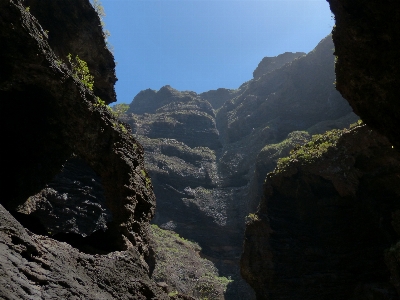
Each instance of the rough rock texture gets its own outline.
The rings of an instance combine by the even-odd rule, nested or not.
[[[198,96],[195,92],[187,91],[181,92],[172,88],[168,84],[157,91],[149,89],[139,92],[139,94],[134,97],[133,102],[135,102],[135,106],[130,106],[127,113],[141,114],[148,113],[156,113],[158,109],[163,107],[174,102],[185,104],[192,102],[195,100],[200,100]]]
[[[114,73],[115,63],[112,54],[108,51],[104,51],[106,47],[103,34],[100,30],[93,30],[93,23],[98,21],[98,15],[91,7],[89,1],[71,0],[66,0],[48,1],[45,6],[41,0],[25,0],[23,3],[35,17],[38,21],[48,37],[47,41],[57,56],[64,59],[68,54],[77,55],[88,64],[90,72],[94,77],[94,85],[93,90],[94,94],[104,100],[107,104],[115,101],[116,95],[114,89],[114,84],[117,80]],[[101,51],[93,51],[92,47],[82,46],[89,44]]]
[[[0,97],[2,101],[1,122],[5,144],[2,151],[1,186],[3,193],[0,203],[32,230],[46,230],[27,216],[16,213],[15,209],[30,197],[41,191],[61,170],[64,163],[73,155],[80,157],[100,177],[104,192],[105,205],[112,215],[112,219],[106,224],[106,231],[99,230],[84,240],[91,253],[110,253],[106,255],[95,257],[100,267],[79,267],[79,260],[90,261],[89,257],[65,244],[45,237],[28,234],[2,210],[2,267],[0,297],[25,298],[24,292],[35,295],[43,289],[65,290],[68,299],[74,297],[91,298],[91,290],[108,293],[104,298],[147,298],[151,294],[156,294],[161,298],[165,298],[161,290],[152,286],[147,273],[154,267],[154,254],[150,244],[148,223],[154,213],[155,199],[150,181],[144,168],[143,149],[97,98],[101,96],[105,103],[116,101],[113,86],[115,79],[113,59],[105,44],[99,18],[88,0],[53,1],[46,7],[39,1],[0,0]],[[68,52],[85,60],[95,79],[93,91],[77,75],[77,70],[72,68],[65,57]],[[35,270],[42,262],[32,261],[32,270],[23,271],[31,264],[25,260],[34,256],[44,261],[42,269]],[[79,280],[74,283],[70,273],[81,273],[83,285],[78,290]],[[51,298],[52,292],[36,297]],[[48,243],[52,249],[50,254],[46,248]],[[111,280],[103,287],[101,281]],[[47,280],[46,274],[56,281]]]
[[[326,36],[313,51],[272,72],[267,73],[256,79],[249,81],[246,85],[241,87],[243,91],[240,96],[226,102],[217,115],[218,128],[225,143],[235,142],[252,133],[255,129],[268,127],[274,130],[276,139],[283,140],[291,131],[304,130],[319,122],[329,120],[335,120],[351,112],[351,108],[336,90],[333,84],[335,80],[334,68],[333,45],[331,36]],[[326,84],[331,81],[331,85]]]
[[[220,134],[220,138],[225,146],[221,155],[220,161],[231,184],[238,185],[244,185],[249,179],[248,174],[255,162],[256,155],[265,145],[278,143],[285,139],[292,131],[310,130],[314,133],[320,133],[327,129],[340,128],[346,127],[357,120],[356,115],[351,112],[351,108],[335,89],[333,83],[335,79],[334,68],[333,46],[331,36],[326,36],[313,51],[274,71],[268,73],[241,86],[239,96],[227,101],[217,114],[217,128]]]
[[[128,118],[123,120],[130,124],[134,133],[151,138],[166,138],[175,139],[186,144],[191,147],[204,146],[212,149],[216,149],[221,147],[215,121],[215,115],[210,103],[202,99],[193,92],[180,92],[168,86],[165,86],[157,92],[152,90],[146,90],[139,93],[134,99],[135,105],[131,105],[127,113],[135,113]]]
[[[331,128],[346,127],[357,119],[350,107],[334,88],[334,68],[333,46],[328,37],[319,44],[314,51],[264,75],[243,84],[236,90],[220,89],[199,94],[191,92],[178,92],[167,85],[157,92],[149,90],[141,92],[130,105],[130,112],[121,118],[131,125],[135,136],[143,145],[146,151],[145,162],[151,176],[157,198],[157,209],[154,222],[162,228],[176,231],[183,237],[198,242],[203,256],[213,262],[222,276],[235,280],[229,284],[224,299],[254,299],[254,295],[239,275],[239,258],[242,251],[243,236],[246,216],[254,211],[260,196],[260,189],[256,186],[268,172],[273,170],[277,159],[297,144],[305,143],[310,136],[306,132],[289,134],[294,130],[312,130],[318,132]],[[257,156],[265,146],[272,144],[271,153],[262,155],[270,160],[269,165],[261,165],[255,178]],[[213,123],[199,123],[192,117],[194,113],[207,117]],[[216,117],[209,103],[219,104],[225,100]],[[204,137],[212,131],[213,136]],[[178,121],[177,115],[183,116]]]
[[[212,106],[215,110],[219,109],[226,101],[232,99],[240,93],[240,89],[233,90],[231,89],[220,88],[216,90],[212,90],[199,94],[199,96],[203,99],[207,100]]]
[[[147,269],[140,263],[141,259],[139,253],[133,249],[121,252],[117,251],[104,255],[92,255],[83,253],[65,243],[40,235],[36,235],[26,230],[0,205],[0,298],[5,299],[91,299],[95,300],[102,299],[170,299],[148,276]]]
[[[279,55],[275,57],[264,57],[257,67],[254,71],[253,74],[253,79],[257,79],[263,75],[280,68],[286,64],[301,56],[303,56],[307,54],[303,52],[297,52],[293,53],[291,52],[286,52],[284,53]]]
[[[251,216],[246,229],[244,251],[241,261],[242,275],[256,291],[258,299],[399,299],[394,286],[399,283],[390,284],[390,272],[384,261],[395,250],[387,250],[398,238],[399,207],[400,185],[400,155],[387,139],[364,125],[351,130],[335,131],[317,137],[301,148],[293,152],[289,158],[281,160],[274,172],[268,174],[264,187],[265,197],[261,202],[257,214]]]
[[[11,142],[3,158],[17,163],[2,168],[2,188],[10,193],[2,202],[9,210],[22,203],[30,196],[41,189],[47,181],[57,174],[66,160],[74,153],[84,159],[102,179],[106,198],[106,203],[113,215],[113,220],[107,227],[116,234],[116,247],[122,249],[127,247],[127,243],[137,244],[136,238],[141,235],[145,236],[141,223],[150,220],[154,206],[154,196],[151,190],[146,187],[146,177],[141,171],[144,167],[142,162],[143,150],[129,134],[125,134],[118,126],[112,126],[119,121],[113,119],[105,108],[97,104],[94,95],[81,82],[74,78],[65,64],[57,62],[61,59],[50,47],[41,26],[28,10],[19,2],[1,1],[2,29],[0,37],[4,42],[1,51],[2,72],[0,86],[0,92],[3,100],[2,121],[5,128],[10,128],[6,133],[6,139]],[[82,1],[82,10],[87,9],[93,10],[88,2]],[[63,10],[65,23],[69,19],[69,10]],[[109,57],[109,51],[100,47],[98,55],[105,51]],[[93,23],[93,31],[101,31],[97,26]],[[99,21],[94,12],[93,22]],[[86,44],[91,50],[99,48]],[[13,115],[18,113],[18,119]]]
[[[18,212],[33,217],[45,227],[47,232],[53,235],[60,233],[74,233],[86,237],[99,230],[107,230],[107,223],[111,221],[112,217],[111,213],[107,208],[105,204],[104,190],[101,183],[101,178],[81,159],[74,157],[66,162],[61,172],[37,194],[28,198],[26,202],[17,209]]]
[[[337,84],[337,88],[348,101],[355,111],[365,123],[374,128],[389,138],[396,147],[400,147],[400,141],[398,131],[400,124],[400,104],[398,100],[400,96],[400,92],[397,87],[400,83],[400,64],[398,58],[400,43],[400,2],[394,1],[328,0],[332,11],[335,15],[336,25],[333,31],[333,38],[335,45]]]
[[[260,299],[400,299],[400,246],[399,239],[400,157],[398,151],[400,141],[398,133],[399,123],[399,65],[397,57],[400,44],[400,4],[395,1],[366,1],[328,0],[336,21],[333,32],[336,60],[336,87],[365,123],[377,130],[380,134],[365,126],[338,135],[334,143],[324,138],[294,152],[288,159],[282,160],[277,169],[267,177],[264,188],[265,194],[258,211],[247,225],[245,247],[241,262],[242,274],[252,286]]]

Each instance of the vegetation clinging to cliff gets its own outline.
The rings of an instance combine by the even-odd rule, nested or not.
[[[299,161],[303,163],[308,163],[314,161],[328,151],[328,149],[335,146],[339,138],[343,134],[343,130],[333,129],[335,130],[328,131],[324,134],[313,135],[311,141],[301,147],[295,147],[291,152],[289,157],[279,158],[277,166],[277,170],[283,170],[288,166],[291,161]]]
[[[169,286],[171,294],[177,292],[195,297],[197,299],[223,299],[223,294],[231,280],[225,277],[219,277],[217,270],[211,262],[200,257],[199,253],[202,248],[197,244],[181,237],[172,231],[164,230],[153,224],[151,227],[156,243],[156,266],[153,275],[153,279],[158,282],[166,282]]]
[[[80,59],[78,55],[77,54],[74,58],[70,52],[67,56],[68,61],[73,71],[73,76],[77,79],[81,81],[86,87],[92,91],[93,91],[94,81],[94,76],[91,75],[88,67],[86,62],[84,60]]]

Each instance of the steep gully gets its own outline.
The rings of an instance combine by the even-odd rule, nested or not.
[[[140,92],[134,99],[127,114],[120,118],[130,125],[135,136],[141,143],[146,151],[145,162],[153,183],[157,201],[157,210],[153,221],[162,228],[175,231],[185,238],[198,242],[202,248],[201,254],[215,264],[221,274],[232,279],[225,294],[225,299],[252,299],[254,294],[240,276],[239,259],[242,252],[243,235],[246,217],[256,209],[262,195],[261,186],[267,173],[273,170],[279,157],[286,156],[292,148],[310,140],[311,134],[322,133],[329,129],[346,127],[357,119],[346,102],[335,89],[333,83],[335,79],[332,37],[328,36],[310,54],[296,53],[286,53],[276,58],[265,58],[254,73],[254,78],[235,90],[221,89],[200,94],[188,91],[180,92],[168,86],[163,87],[159,91],[147,90]]]
[[[18,165],[3,170],[2,189],[9,191],[2,203],[19,221],[1,207],[1,295],[7,298],[45,298],[81,296],[88,299],[147,299],[151,298],[166,299],[167,295],[148,277],[155,262],[147,225],[154,212],[154,197],[143,163],[143,150],[127,132],[126,125],[120,123],[100,104],[93,92],[108,103],[115,98],[112,56],[105,47],[97,16],[87,1],[57,1],[43,8],[37,0],[25,1],[0,1],[2,43],[0,89],[6,108],[2,114],[3,127],[10,129],[6,137],[12,146],[5,157]],[[310,140],[310,133],[321,133],[328,129],[345,127],[356,119],[348,105],[334,89],[332,43],[329,36],[307,55],[293,60],[298,54],[286,54],[274,59],[265,59],[254,74],[254,78],[236,90],[219,89],[198,95],[192,92],[179,92],[167,86],[157,92],[148,90],[138,95],[125,118],[147,151],[146,166],[152,177],[159,207],[154,221],[162,227],[175,230],[185,237],[198,241],[203,248],[202,254],[214,262],[221,274],[234,279],[225,294],[226,299],[252,299],[252,292],[239,277],[239,265],[245,217],[254,210],[261,195],[257,187],[274,165],[278,157],[288,155],[291,148]],[[367,193],[357,197],[370,198],[368,207],[354,205],[362,224],[366,224],[375,237],[367,244],[369,236],[363,239],[372,258],[365,270],[379,270],[378,276],[361,283],[348,280],[351,276],[329,263],[333,259],[316,244],[314,248],[306,246],[305,251],[316,267],[306,281],[293,281],[290,271],[303,273],[301,267],[311,268],[302,261],[299,268],[291,258],[304,257],[303,252],[275,255],[276,261],[269,260],[274,249],[294,249],[283,243],[296,241],[298,235],[302,242],[306,233],[314,232],[309,239],[325,236],[315,229],[325,224],[313,213],[318,205],[287,203],[288,214],[280,218],[282,198],[278,195],[293,192],[290,178],[285,186],[279,178],[275,194],[278,201],[270,200],[269,216],[262,211],[267,206],[262,201],[259,213],[248,216],[248,229],[254,227],[257,234],[246,233],[247,241],[256,242],[269,233],[268,217],[288,232],[297,227],[291,220],[309,218],[309,226],[275,243],[270,240],[253,249],[268,248],[262,264],[252,259],[249,264],[266,267],[260,271],[242,266],[242,272],[260,298],[272,296],[293,299],[293,289],[287,289],[287,279],[293,284],[295,293],[304,297],[321,296],[317,286],[334,286],[322,292],[333,296],[347,296],[350,289],[360,298],[368,296],[393,298],[393,288],[381,279],[390,271],[393,277],[392,284],[396,287],[397,249],[387,252],[389,271],[384,269],[377,253],[382,250],[370,244],[390,245],[397,218],[382,216],[397,216],[390,200],[397,185],[396,155],[387,141],[363,126],[340,136],[336,147],[354,160],[343,159],[347,168],[356,160],[356,168],[349,173]],[[316,186],[308,194],[320,196],[321,189],[330,193],[334,200],[325,197],[328,204],[338,200],[341,207],[347,207],[339,199],[355,189],[343,183],[341,172],[317,177],[309,174],[299,186]],[[95,84],[92,91],[79,81],[63,59],[71,52],[84,59],[94,74]],[[388,205],[382,207],[374,202],[374,192],[383,190],[382,186],[387,188]],[[349,243],[342,258],[352,258],[357,245]],[[364,148],[351,148],[353,137],[363,141]],[[381,243],[376,224],[382,227],[387,240]],[[342,240],[350,241],[363,232],[362,228]],[[383,173],[394,186],[387,186],[379,178]],[[332,214],[330,207],[316,211],[324,216]],[[348,214],[335,213],[338,225]],[[293,168],[285,165],[286,170],[276,177],[293,173]],[[350,270],[365,262],[366,258],[349,265]],[[343,226],[333,227],[333,233],[344,233]],[[375,159],[372,170],[365,161],[371,157]],[[93,47],[89,47],[87,36],[93,37]],[[45,27],[61,34],[47,33]],[[328,239],[325,243],[330,247],[333,241]],[[305,244],[297,243],[296,250]]]

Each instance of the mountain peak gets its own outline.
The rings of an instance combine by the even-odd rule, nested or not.
[[[270,72],[281,67],[287,63],[292,61],[297,58],[301,56],[306,55],[306,53],[302,52],[286,52],[284,53],[274,57],[264,57],[260,63],[259,62],[258,66],[253,73],[254,80],[255,79],[256,79],[262,76],[262,75]]]

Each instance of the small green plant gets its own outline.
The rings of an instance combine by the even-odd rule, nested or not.
[[[151,180],[147,175],[145,171],[145,169],[144,171],[142,168],[141,173],[145,180],[146,188],[149,189],[150,189],[151,185]]]
[[[117,104],[111,107],[113,113],[115,117],[119,117],[126,113],[128,111],[129,107],[129,105],[124,103],[120,104]]]
[[[176,291],[174,291],[167,294],[169,295],[167,296],[172,297],[178,295],[178,292]]]
[[[96,97],[97,105],[100,106],[106,106],[106,105],[105,101],[100,98],[101,97]]]
[[[55,60],[55,63],[57,67],[60,67],[63,63],[63,61],[59,59]]]
[[[350,124],[349,129],[351,129],[357,126],[359,126],[363,124],[363,122],[360,118],[357,122]]]
[[[101,20],[106,16],[105,11],[103,5],[102,5],[100,0],[93,0],[92,5],[96,12],[99,16]]]
[[[256,221],[260,220],[259,219],[258,215],[254,213],[249,213],[251,214],[247,215],[245,219],[246,219],[246,223],[249,222]]]
[[[92,91],[93,90],[94,82],[94,78],[90,73],[89,69],[86,62],[84,60],[80,59],[78,55],[74,57],[69,53],[67,56],[68,61],[70,64],[73,71],[73,75],[76,79],[81,81],[86,87]]]
[[[124,125],[120,124],[119,125],[119,126],[122,132],[126,134],[127,132],[128,134],[128,131]]]
[[[103,31],[103,36],[105,40],[107,48],[111,51],[109,52],[113,52],[113,46],[108,42],[108,38],[109,38],[111,34],[110,34],[109,30],[105,29],[105,25],[104,18],[106,15],[104,8],[100,0],[93,0],[92,3],[93,8],[94,8],[97,13],[99,17],[100,21]]]

